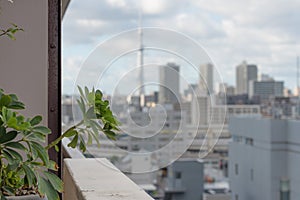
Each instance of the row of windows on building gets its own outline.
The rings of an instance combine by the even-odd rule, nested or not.
[[[232,137],[233,142],[244,144],[248,145],[253,146],[254,143],[253,138],[246,137],[234,135]]]

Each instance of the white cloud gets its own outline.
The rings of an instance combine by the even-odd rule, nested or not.
[[[107,0],[107,2],[111,5],[115,7],[125,7],[126,5],[126,4],[125,0]]]
[[[77,22],[77,24],[83,28],[91,28],[89,29],[101,28],[106,24],[105,22],[101,20],[91,19],[79,19],[75,21]]]
[[[170,3],[170,1],[154,0],[141,0],[141,7],[144,14],[160,14],[166,11],[168,3]]]
[[[143,25],[147,27],[157,27],[168,28],[182,32],[192,37],[207,49],[213,59],[218,65],[227,82],[234,83],[235,66],[245,59],[249,62],[260,65],[263,72],[269,73],[276,78],[283,78],[292,87],[292,82],[288,77],[293,75],[296,56],[300,54],[300,41],[299,37],[300,31],[300,14],[299,10],[300,4],[300,0],[258,0],[248,1],[228,0],[224,1],[220,0],[189,0],[185,1],[177,0],[143,0],[139,1],[131,0],[108,0],[104,1],[92,0],[80,1],[82,0],[73,0],[65,17],[64,22],[64,45],[68,51],[75,49],[85,48],[93,46],[103,41],[107,38],[115,34],[129,29],[136,28],[138,24],[138,6],[142,7],[143,11]],[[129,42],[120,42],[113,47],[107,49],[107,53],[115,51],[115,47],[121,49],[133,44]],[[80,50],[73,53],[69,53],[68,56],[76,57]],[[170,45],[176,45],[176,43]]]

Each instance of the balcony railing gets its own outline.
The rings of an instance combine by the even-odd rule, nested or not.
[[[68,200],[115,200],[153,200],[145,191],[140,188],[132,181],[111,163],[107,159],[103,158],[86,158],[77,150],[70,150],[70,148],[63,148],[64,156],[69,157],[64,159],[63,177],[64,183],[64,190],[63,199]],[[66,146],[67,141],[63,141],[63,147],[67,147]]]

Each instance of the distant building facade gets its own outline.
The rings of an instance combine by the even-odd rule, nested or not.
[[[265,118],[231,118],[229,125],[229,129],[232,135],[232,141],[229,146],[229,175],[232,194],[232,199],[237,200],[298,200],[300,195],[300,175],[299,171],[300,161],[300,137],[299,133],[300,127],[300,122],[293,120],[285,120]]]
[[[175,64],[176,63],[168,63],[164,66],[160,66],[159,74],[160,80],[159,97],[159,103],[163,104],[166,103],[174,104],[179,102],[181,100],[176,98],[180,98],[179,87],[179,74],[180,66]]]
[[[166,180],[165,195],[164,200],[202,200],[203,191],[204,177],[203,173],[204,169],[203,161],[194,159],[179,159],[171,165],[167,167],[167,175]]]
[[[249,99],[251,99],[257,97],[258,97],[261,102],[267,101],[272,97],[283,97],[284,87],[284,82],[282,81],[255,81],[253,80],[249,82]]]
[[[208,94],[210,95],[214,93],[214,86],[213,69],[213,65],[211,63],[207,63],[207,64],[200,65],[200,70],[199,85],[200,93],[202,93],[206,95]]]
[[[244,62],[237,66],[236,69],[236,94],[240,95],[241,94],[248,94],[249,86],[249,81],[254,80],[256,81],[257,79],[257,67],[258,66],[250,64],[252,65],[247,64],[244,60]]]

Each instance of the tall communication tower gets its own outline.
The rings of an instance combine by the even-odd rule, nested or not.
[[[144,102],[145,104],[144,98],[145,94],[144,81],[144,57],[143,53],[144,49],[143,44],[143,36],[142,21],[142,17],[141,8],[139,11],[139,26],[138,30],[139,42],[139,47],[137,57],[137,63],[138,67],[140,67],[139,79],[139,83],[140,91],[139,89],[140,102],[140,106],[143,107],[144,107]]]
[[[299,73],[300,68],[299,70],[299,56],[297,56],[297,90],[296,90],[298,95],[297,108],[297,116],[299,119],[300,115],[300,88],[299,90],[300,86]]]

